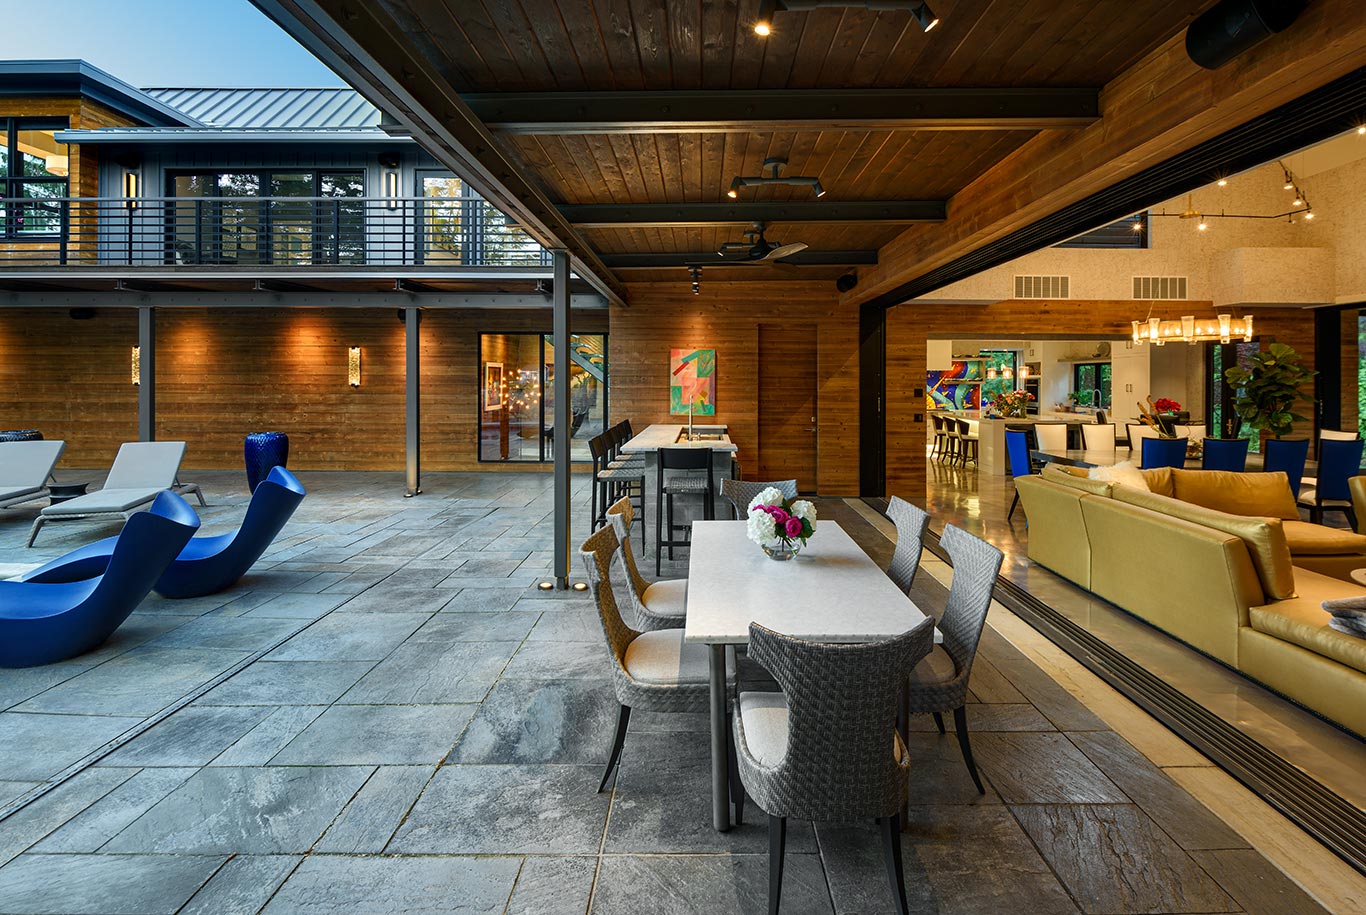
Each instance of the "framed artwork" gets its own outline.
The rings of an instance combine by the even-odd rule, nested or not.
[[[691,411],[692,416],[716,416],[716,354],[714,349],[672,349],[670,359],[670,415],[687,415]]]
[[[484,411],[489,412],[501,410],[503,406],[503,363],[497,362],[486,362],[484,376]]]

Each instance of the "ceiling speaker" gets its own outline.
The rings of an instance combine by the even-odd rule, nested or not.
[[[1219,68],[1273,35],[1287,29],[1304,9],[1304,0],[1223,0],[1191,22],[1186,34],[1186,49],[1191,60],[1201,67],[1212,70]]]
[[[856,287],[858,280],[856,273],[850,272],[837,279],[836,284],[837,289],[842,293],[847,292]]]
[[[74,320],[86,320],[93,319],[96,313],[94,308],[89,308],[84,307],[80,308],[73,308],[69,310],[69,317]]]

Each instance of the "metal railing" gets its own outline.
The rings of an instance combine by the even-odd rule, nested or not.
[[[481,197],[422,198],[280,197],[0,198],[0,268],[22,266],[243,267],[392,266],[462,267],[535,266],[550,264],[550,255],[519,226]]]

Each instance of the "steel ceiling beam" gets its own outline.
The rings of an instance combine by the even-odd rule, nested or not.
[[[770,222],[839,222],[869,224],[898,224],[943,222],[947,214],[947,202],[942,200],[870,201],[835,201],[813,200],[794,202],[743,202],[680,204],[608,204],[560,205],[560,212],[578,228],[662,227],[729,225],[746,225],[756,221]]]
[[[625,289],[594,251],[531,180],[525,167],[505,155],[478,117],[382,4],[345,0],[251,0],[262,11],[369,100],[408,129],[420,145],[525,228],[537,242],[548,248],[563,248],[569,252],[573,270],[614,301],[625,304]]]
[[[1030,130],[1084,127],[1100,119],[1099,88],[926,88],[922,89],[835,89],[618,91],[526,93],[466,93],[461,97],[475,115],[493,131],[526,134],[571,134],[737,132],[772,130],[878,129],[883,130]]]
[[[849,266],[877,264],[877,252],[871,250],[815,251],[807,249],[776,261],[745,261],[732,258],[723,258],[715,252],[697,252],[604,254],[603,259],[614,269],[630,269],[683,267],[695,265],[706,267],[744,267],[780,265],[815,266]]]

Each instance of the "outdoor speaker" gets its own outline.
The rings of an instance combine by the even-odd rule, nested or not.
[[[842,293],[850,291],[857,285],[858,281],[857,275],[852,272],[842,276],[836,280],[836,289]]]
[[[1191,60],[1201,67],[1212,70],[1217,69],[1271,36],[1288,28],[1305,8],[1304,0],[1223,0],[1191,22],[1186,34],[1186,49]]]
[[[74,320],[86,320],[93,319],[96,313],[94,308],[83,308],[71,308],[68,313],[70,318]]]

